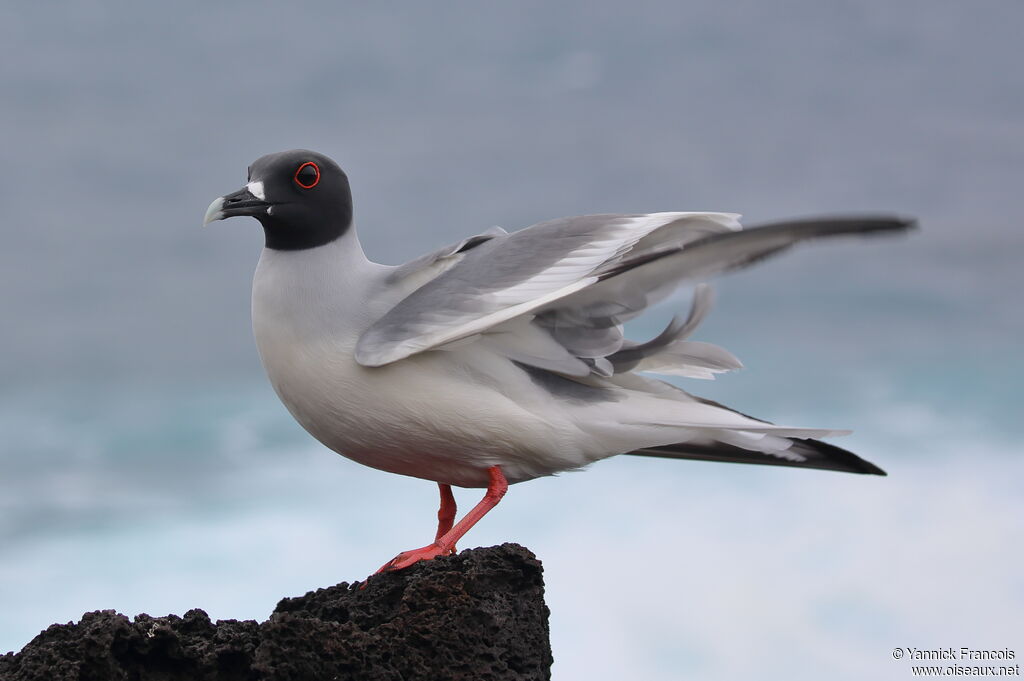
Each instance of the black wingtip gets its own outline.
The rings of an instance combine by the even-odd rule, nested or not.
[[[879,216],[868,219],[879,224],[878,231],[903,232],[908,232],[916,230],[920,228],[919,222],[916,217],[895,215],[896,216]]]
[[[690,442],[649,448],[628,452],[632,455],[750,464],[826,470],[858,474],[886,476],[886,472],[872,463],[841,447],[817,439],[789,438],[792,443],[792,451],[803,456],[800,460],[788,459],[719,442],[704,444]]]
[[[841,466],[843,471],[853,473],[870,475],[887,476],[886,472],[876,465],[845,449],[825,441],[814,439],[792,438],[795,443],[799,443],[817,455],[823,457],[833,463]]]
[[[904,230],[911,230],[918,229],[920,226],[918,219],[913,217],[900,217]]]
[[[872,235],[880,233],[901,233],[911,231],[919,227],[918,219],[910,216],[890,214],[857,214],[853,215],[822,215],[760,224],[747,229],[759,229],[786,230],[797,228],[805,237],[856,234]]]
[[[870,215],[859,217],[851,217],[850,221],[854,223],[859,222],[862,226],[861,233],[883,233],[887,232],[893,234],[906,233],[919,228],[919,223],[917,219],[909,216],[893,215]]]
[[[861,466],[859,470],[852,470],[851,472],[868,475],[874,475],[883,477],[887,477],[888,473],[884,470],[868,461],[860,459]]]

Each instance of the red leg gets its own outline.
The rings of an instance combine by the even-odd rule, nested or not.
[[[380,568],[375,575],[383,572],[404,569],[419,561],[432,559],[440,555],[448,555],[454,551],[455,544],[488,512],[495,507],[507,491],[508,483],[498,466],[493,466],[488,469],[489,483],[485,496],[463,519],[428,546],[418,549],[403,552]],[[442,511],[445,511],[444,486],[442,486],[442,508],[439,512],[439,525],[444,524],[441,519]],[[451,507],[454,516],[454,500]]]
[[[438,483],[440,492],[440,506],[438,512],[438,527],[435,539],[436,542],[453,527],[457,511],[456,503],[450,485]],[[454,545],[452,548],[454,553]]]

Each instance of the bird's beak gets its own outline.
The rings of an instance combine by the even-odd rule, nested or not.
[[[263,192],[262,183],[250,183],[241,189],[235,192],[216,199],[209,206],[204,217],[204,226],[211,222],[237,216],[252,216],[265,215],[272,204],[266,201],[262,197]]]

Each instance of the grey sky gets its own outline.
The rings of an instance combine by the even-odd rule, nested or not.
[[[755,220],[826,211],[892,210],[921,216],[926,231],[905,245],[829,246],[795,263],[773,263],[727,290],[735,311],[755,307],[758,290],[793,299],[810,280],[832,292],[881,292],[916,318],[925,309],[946,306],[975,317],[969,325],[987,339],[1022,330],[1019,313],[1002,305],[1009,290],[1023,281],[1016,264],[1024,242],[1016,214],[1024,157],[1024,97],[1017,32],[1024,14],[1019,3],[808,2],[534,3],[373,6],[325,2],[302,5],[78,3],[56,12],[45,6],[8,5],[0,11],[1,125],[5,133],[0,181],[5,246],[0,252],[1,304],[6,320],[0,376],[7,379],[255,374],[258,370],[248,333],[248,284],[260,243],[257,226],[240,220],[199,229],[201,214],[211,198],[241,186],[247,164],[263,153],[300,145],[332,154],[351,174],[362,241],[373,258],[392,263],[496,224],[515,229],[543,219],[579,213],[698,209],[738,211]],[[942,344],[926,318],[918,333]]]

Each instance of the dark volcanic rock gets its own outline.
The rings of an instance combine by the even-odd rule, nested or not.
[[[331,679],[369,681],[431,679],[487,681],[503,679],[549,679],[552,660],[548,636],[548,610],[543,600],[542,567],[532,553],[518,545],[506,544],[421,563],[407,570],[371,578],[364,589],[345,583],[281,601],[267,622],[225,620],[212,623],[203,610],[191,610],[183,617],[138,615],[134,621],[111,610],[86,613],[78,624],[52,625],[19,652],[0,657],[0,681],[258,681]]]

